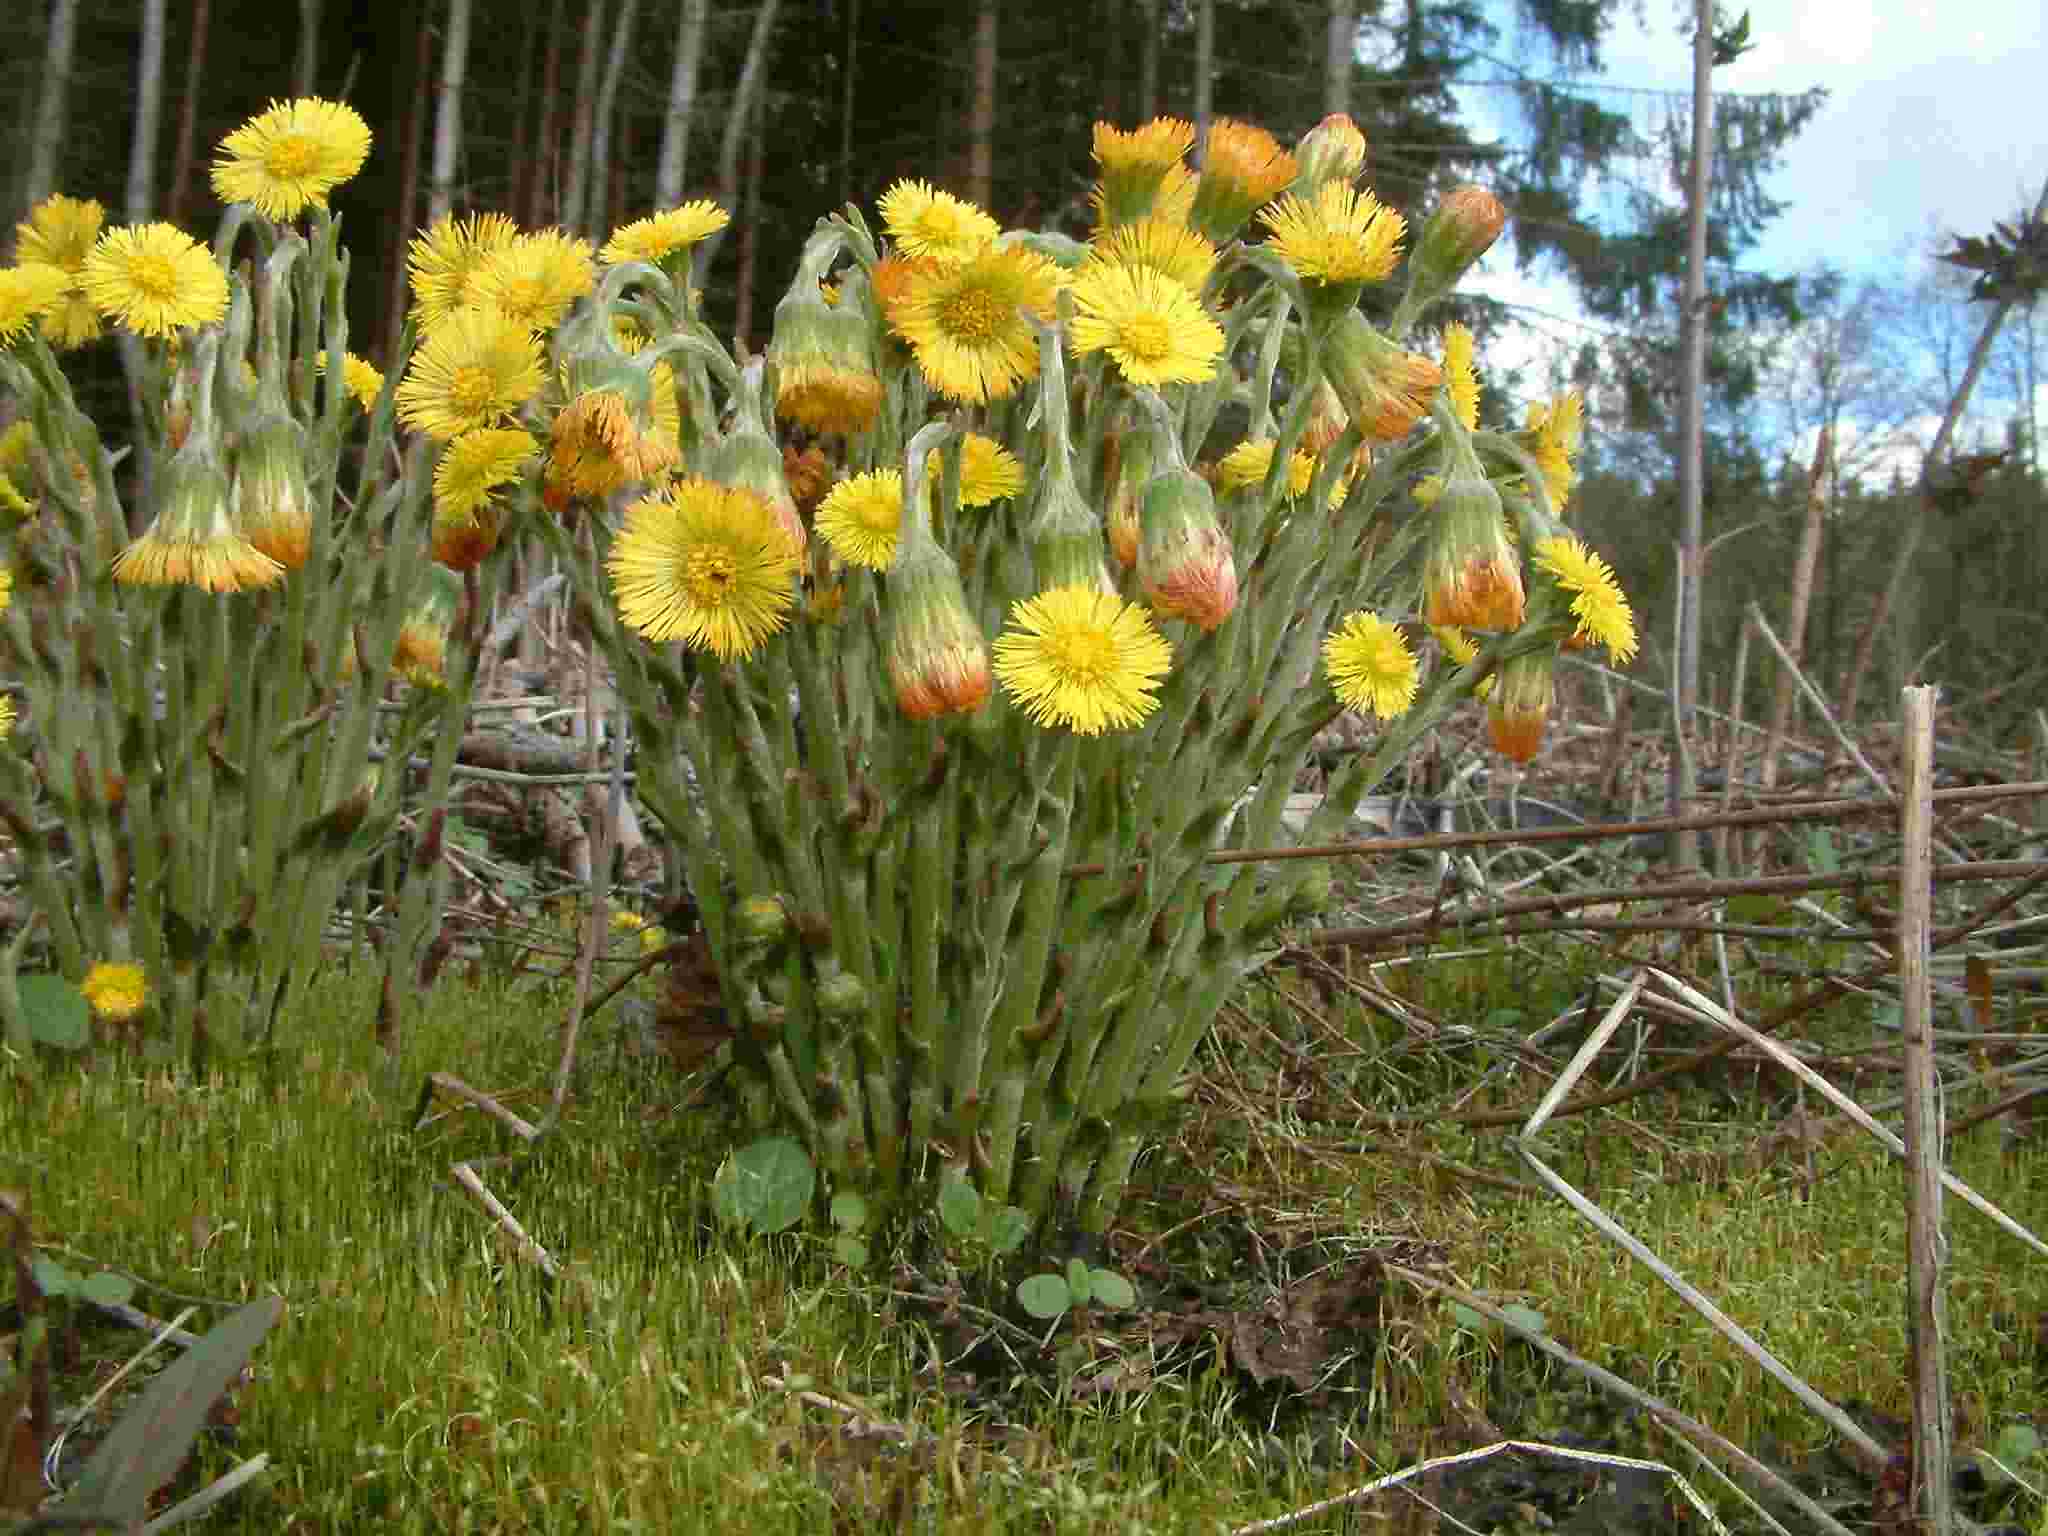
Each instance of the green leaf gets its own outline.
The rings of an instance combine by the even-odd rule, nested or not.
[[[1020,1304],[1030,1315],[1041,1320],[1048,1320],[1058,1317],[1068,1309],[1072,1300],[1066,1281],[1057,1274],[1048,1273],[1031,1276],[1020,1282],[1016,1288],[1016,1295]]]
[[[1090,1271],[1085,1262],[1078,1258],[1071,1258],[1066,1266],[1066,1285],[1072,1304],[1079,1305],[1085,1304],[1091,1298]]]
[[[713,1186],[714,1210],[724,1222],[764,1235],[787,1230],[801,1220],[815,1189],[815,1171],[803,1146],[787,1136],[760,1139],[739,1150],[720,1169]]]
[[[938,1209],[942,1223],[955,1238],[965,1241],[974,1239],[979,1233],[981,1222],[981,1201],[978,1193],[963,1175],[950,1174],[943,1177],[938,1198]]]
[[[2042,1439],[2034,1426],[2024,1423],[2014,1423],[2006,1426],[2000,1433],[1993,1449],[1993,1454],[2007,1469],[2016,1469],[2039,1451]]]
[[[53,1260],[38,1256],[32,1262],[31,1269],[37,1289],[47,1298],[68,1296],[76,1292],[79,1285],[79,1278],[62,1265]]]
[[[59,1049],[83,1049],[90,1043],[90,1006],[79,988],[63,977],[49,974],[31,974],[17,977],[17,993],[31,1037],[39,1043]]]
[[[1544,1331],[1546,1319],[1542,1313],[1522,1304],[1512,1304],[1501,1308],[1502,1315],[1513,1323],[1533,1333],[1540,1333]]]
[[[990,1212],[987,1220],[985,1238],[989,1246],[998,1254],[1009,1254],[1021,1247],[1028,1239],[1032,1230],[1032,1223],[1028,1215],[1018,1207],[1006,1205]]]
[[[1812,872],[1824,875],[1831,875],[1840,872],[1840,861],[1835,846],[1831,829],[1824,827],[1813,827],[1808,830],[1808,862]]]
[[[1492,1325],[1491,1320],[1475,1310],[1461,1303],[1452,1302],[1450,1310],[1454,1321],[1459,1328],[1476,1333],[1485,1333]]]
[[[116,1307],[126,1305],[135,1294],[136,1286],[128,1277],[108,1271],[101,1271],[85,1278],[74,1290],[82,1299],[103,1307]]]
[[[1091,1297],[1101,1305],[1115,1310],[1129,1309],[1136,1304],[1136,1292],[1130,1281],[1116,1272],[1092,1268],[1089,1273]]]
[[[865,1268],[869,1258],[869,1247],[862,1239],[847,1233],[842,1233],[832,1243],[832,1252],[840,1262],[852,1268]]]
[[[858,1232],[866,1226],[869,1218],[869,1208],[864,1198],[856,1192],[843,1191],[834,1195],[830,1205],[830,1219],[835,1226],[849,1233]]]

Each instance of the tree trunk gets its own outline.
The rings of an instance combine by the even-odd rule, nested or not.
[[[595,234],[600,234],[606,226],[612,177],[612,129],[617,97],[638,8],[638,0],[622,0],[595,108],[589,205],[583,227]]]
[[[299,0],[300,19],[294,77],[294,96],[302,98],[315,95],[318,69],[318,51],[322,21],[322,0]]]
[[[173,160],[173,175],[165,212],[166,219],[173,224],[181,223],[193,173],[197,107],[203,88],[206,47],[210,18],[210,0],[193,0],[191,29]]]
[[[456,165],[462,138],[462,111],[471,10],[470,0],[449,0],[443,44],[427,222],[432,224],[452,211]]]
[[[1713,152],[1713,106],[1711,80],[1714,42],[1712,0],[1695,0],[1692,160],[1688,182],[1688,248],[1682,310],[1681,418],[1678,451],[1680,530],[1677,638],[1671,724],[1674,740],[1668,788],[1669,815],[1682,816],[1695,789],[1694,730],[1697,717],[1703,541],[1703,426],[1706,335],[1706,239]],[[1698,834],[1681,832],[1672,834],[1671,859],[1680,869],[1697,866]]]
[[[24,191],[24,211],[32,210],[52,194],[66,131],[68,87],[72,71],[77,27],[77,0],[52,0],[41,74],[41,87],[29,148],[28,166]]]
[[[162,102],[167,0],[143,0],[141,36],[135,78],[135,115],[125,199],[126,222],[138,225],[151,221]],[[146,425],[141,386],[145,362],[140,344],[131,332],[122,329],[118,339],[134,426],[136,493],[129,507],[132,520],[154,517],[154,462]]]
[[[734,334],[738,348],[749,347],[759,248],[759,212],[765,130],[765,114],[758,106],[752,114],[753,122],[747,149],[743,201],[735,211],[740,230],[736,287]]]
[[[405,317],[408,279],[407,258],[417,205],[422,142],[431,79],[432,55],[432,23],[431,0],[422,0],[407,13],[414,26],[415,49],[412,87],[405,113],[398,201],[390,216],[387,302],[380,348],[387,363],[394,364]]]
[[[2012,298],[1999,299],[1985,323],[1939,429],[1924,458],[1918,478],[1919,506],[1909,517],[1898,543],[1890,575],[1857,645],[1843,693],[1841,716],[1845,728],[1853,723],[1860,691],[1878,641],[1900,600],[1932,510],[1929,491],[1934,472],[1943,463],[1957,423],[1990,354],[1996,334],[2013,307]],[[2036,222],[2048,216],[2048,180],[2044,184],[2032,215]]]
[[[525,219],[527,226],[537,228],[551,222],[550,209],[561,205],[555,199],[560,191],[560,127],[558,105],[563,19],[563,0],[553,0],[548,29],[541,89],[541,116],[537,135],[536,158],[537,172],[531,183],[531,201]]]
[[[1354,69],[1357,29],[1356,0],[1330,0],[1325,59],[1323,108],[1325,115],[1349,112],[1351,82]]]
[[[1196,151],[1199,163],[1206,160],[1206,143],[1212,112],[1214,61],[1215,0],[1197,0],[1194,96],[1193,104]]]
[[[974,54],[974,95],[970,111],[968,199],[986,210],[992,206],[992,144],[996,110],[997,0],[978,0]]]
[[[534,150],[531,131],[533,104],[533,76],[543,23],[537,8],[526,11],[526,21],[512,124],[512,157],[505,209],[515,219],[522,217],[531,193],[532,165]]]
[[[595,101],[599,77],[600,54],[599,43],[605,24],[604,0],[584,0],[588,6],[580,49],[576,89],[573,101],[573,123],[566,178],[558,223],[571,233],[582,233],[591,167]]]
[[[1124,48],[1125,14],[1123,0],[1105,0],[1101,25],[1102,54],[1097,108],[1100,119],[1119,126],[1124,123],[1122,108],[1124,92],[1123,74],[1125,67]]]
[[[860,0],[849,0],[845,32],[840,134],[840,175],[839,202],[843,205],[851,203],[853,195],[853,180],[852,176],[854,103],[857,77],[857,47],[860,19]]]
[[[656,177],[654,205],[658,212],[681,204],[687,160],[687,151],[709,11],[709,0],[683,0],[676,50]],[[854,22],[849,20],[848,62],[842,125],[842,139],[850,132],[852,89],[852,40]],[[850,151],[843,146],[843,155],[850,161]]]
[[[765,94],[764,82],[766,57],[779,0],[763,0],[757,8],[742,69],[728,113],[720,151],[719,170],[720,200],[727,209],[737,209],[740,190],[740,157],[746,130],[757,99]],[[694,258],[693,270],[700,287],[730,225],[702,241]]]
[[[1139,16],[1141,25],[1139,98],[1136,119],[1139,124],[1150,121],[1159,114],[1158,85],[1160,57],[1160,0],[1140,0]]]

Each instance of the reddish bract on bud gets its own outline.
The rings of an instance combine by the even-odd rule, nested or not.
[[[1489,738],[1496,750],[1517,763],[1528,763],[1539,749],[1554,697],[1553,670],[1555,653],[1545,650],[1513,656],[1501,664],[1489,703]]]

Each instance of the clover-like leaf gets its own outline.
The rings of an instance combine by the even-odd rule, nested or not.
[[[1100,1269],[1091,1269],[1089,1273],[1091,1299],[1100,1305],[1116,1310],[1130,1309],[1136,1303],[1136,1292],[1130,1281],[1119,1273]]]
[[[17,977],[17,994],[31,1038],[44,1045],[66,1050],[83,1049],[90,1043],[90,1006],[78,987],[63,977],[47,974],[30,974]]]
[[[1017,1300],[1027,1313],[1041,1320],[1050,1320],[1059,1316],[1070,1307],[1072,1299],[1066,1280],[1056,1274],[1046,1273],[1028,1277],[1019,1283],[1016,1289]]]
[[[722,1221],[764,1235],[787,1230],[801,1220],[815,1189],[815,1170],[802,1145],[787,1136],[760,1139],[737,1151],[720,1169],[713,1182],[713,1208]]]

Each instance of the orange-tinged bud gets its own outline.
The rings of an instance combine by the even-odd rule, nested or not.
[[[1238,593],[1232,546],[1219,521],[1209,484],[1191,471],[1174,469],[1154,477],[1145,489],[1137,567],[1144,598],[1161,615],[1185,618],[1205,630],[1215,630],[1235,609]]]
[[[1512,656],[1499,667],[1496,686],[1489,701],[1489,738],[1496,749],[1512,760],[1522,764],[1531,761],[1540,746],[1554,699],[1554,652],[1547,649]]]
[[[1430,625],[1511,632],[1522,625],[1526,599],[1516,551],[1507,539],[1500,493],[1480,475],[1454,472],[1429,511],[1435,522],[1424,564],[1425,618]]]
[[[1376,330],[1363,314],[1353,308],[1339,317],[1326,339],[1323,354],[1324,376],[1350,419],[1370,442],[1393,442],[1406,435],[1427,411],[1443,378],[1441,368],[1433,359],[1403,350]]]

